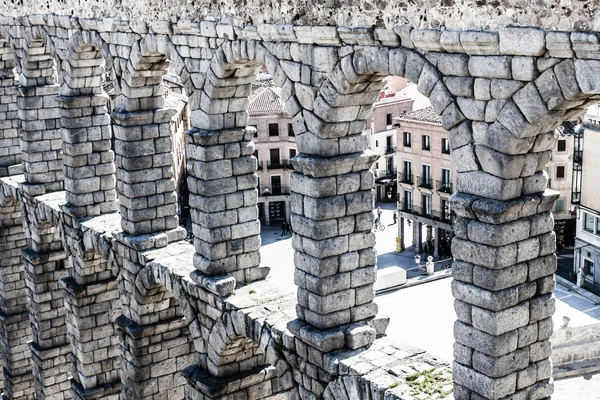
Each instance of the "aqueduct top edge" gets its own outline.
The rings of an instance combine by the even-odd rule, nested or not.
[[[547,29],[572,30],[600,30],[599,4],[594,0],[531,1],[517,0],[444,0],[398,1],[392,2],[376,0],[359,1],[293,2],[266,2],[262,0],[252,0],[243,2],[231,0],[215,3],[205,0],[164,2],[159,0],[127,1],[113,0],[91,0],[83,2],[75,0],[46,0],[42,1],[28,0],[11,1],[3,0],[0,4],[0,14],[16,16],[43,12],[72,15],[79,17],[93,17],[111,19],[171,20],[184,19],[198,21],[207,19],[254,25],[266,22],[306,25],[364,26],[391,27],[398,24],[406,24],[416,28],[439,27],[467,29],[497,29],[502,26],[517,25],[535,26]]]

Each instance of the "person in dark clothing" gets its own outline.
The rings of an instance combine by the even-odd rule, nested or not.
[[[393,224],[396,224],[397,222],[397,211],[394,211],[393,214]]]
[[[284,220],[282,223],[282,231],[281,236],[282,236],[286,235],[287,231],[287,224]]]

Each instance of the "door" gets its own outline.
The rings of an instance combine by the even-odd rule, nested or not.
[[[271,180],[272,194],[274,195],[281,194],[282,192],[281,180],[281,176],[271,176]]]
[[[270,149],[269,152],[270,153],[270,157],[271,167],[279,167],[281,163],[280,160],[280,150],[278,149]]]
[[[394,170],[394,165],[393,161],[394,161],[393,157],[388,157],[386,161],[386,175],[393,175],[394,173],[393,168]]]
[[[586,287],[592,289],[594,288],[594,262],[588,259],[584,259],[584,272],[585,280],[584,282]]]

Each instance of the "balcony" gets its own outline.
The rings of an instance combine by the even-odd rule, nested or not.
[[[449,209],[443,211],[433,210],[430,208],[424,208],[413,204],[406,201],[407,200],[399,201],[398,208],[399,206],[399,211],[409,213],[414,215],[432,219],[446,223],[451,223],[451,214]]]
[[[399,173],[398,179],[399,179],[401,183],[409,184],[412,185],[413,183],[413,174],[407,173],[401,173],[400,175]]]
[[[452,184],[451,182],[443,181],[438,181],[440,180],[436,181],[436,189],[438,192],[442,192],[446,193],[451,194],[453,193],[452,188]]]
[[[397,146],[387,146],[385,149],[385,154],[392,154],[396,152]]]
[[[451,214],[449,210],[445,210],[447,211],[433,211],[432,215],[433,219],[448,223],[451,223]]]
[[[414,206],[412,203],[405,200],[401,201],[400,201],[398,206],[399,206],[400,211],[406,212],[409,213],[414,213],[413,208],[414,210]]]
[[[284,160],[272,161],[268,161],[267,164],[267,168],[268,170],[279,169],[293,169],[292,165],[290,161],[286,159],[282,159]]]
[[[423,188],[432,189],[433,185],[433,181],[432,181],[431,177],[424,176],[424,177],[419,176],[418,178],[417,176],[418,186]]]
[[[289,187],[281,186],[263,186],[261,185],[259,189],[259,194],[261,197],[264,196],[289,195],[290,193],[290,189]]]
[[[393,168],[391,169],[387,169],[385,172],[385,176],[388,177],[395,178],[397,174],[397,169]]]

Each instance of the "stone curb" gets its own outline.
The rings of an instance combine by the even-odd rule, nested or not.
[[[557,284],[559,284],[564,287],[570,292],[574,292],[580,295],[595,304],[600,305],[600,297],[590,292],[585,289],[577,287],[576,285],[564,278],[558,275],[555,275]]]
[[[422,279],[422,276],[408,279],[406,283],[404,284],[387,288],[376,291],[376,295],[385,294],[398,290],[404,289],[426,283],[452,277],[452,269],[445,270],[436,272],[432,275]]]

